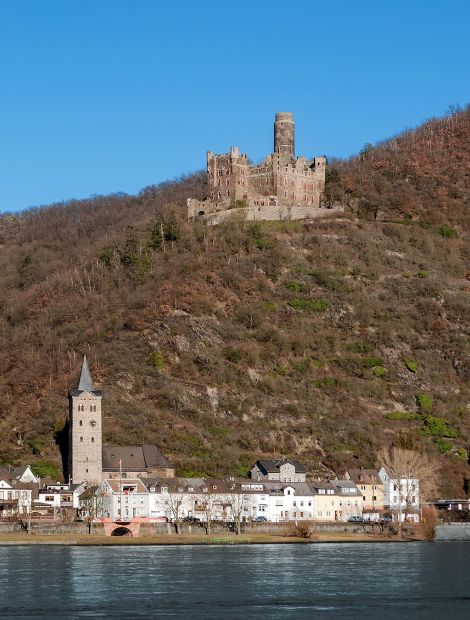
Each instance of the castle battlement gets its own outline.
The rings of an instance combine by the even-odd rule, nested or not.
[[[207,151],[207,173],[208,195],[204,201],[188,199],[188,218],[202,217],[209,223],[216,223],[224,218],[212,216],[231,210],[243,209],[247,219],[284,219],[288,217],[299,219],[329,214],[319,211],[324,205],[326,158],[322,156],[316,156],[311,159],[301,156],[295,158],[295,125],[292,113],[280,112],[275,115],[274,132],[274,152],[268,155],[261,164],[251,165],[247,155],[241,153],[238,146],[231,146],[229,153],[219,154]],[[257,218],[256,208],[260,212]]]

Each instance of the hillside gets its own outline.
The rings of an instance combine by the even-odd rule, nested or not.
[[[203,196],[205,177],[201,174],[146,189],[137,196],[116,195],[66,203],[0,218],[0,464],[39,461],[60,462],[59,442],[67,413],[67,391],[76,380],[82,353],[88,354],[95,381],[105,390],[104,411],[105,441],[120,443],[156,442],[182,473],[244,473],[256,456],[295,455],[315,472],[340,471],[348,465],[373,466],[377,448],[390,443],[428,452],[440,460],[443,470],[442,495],[462,495],[470,477],[467,452],[470,439],[470,109],[439,119],[364,151],[352,160],[332,162],[328,170],[328,198],[348,205],[345,217],[313,222],[246,224],[236,221],[213,229],[184,221],[184,198]]]

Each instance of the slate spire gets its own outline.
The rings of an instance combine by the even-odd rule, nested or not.
[[[94,390],[93,382],[91,376],[86,355],[84,355],[81,369],[78,383],[77,387],[77,391],[84,391],[93,392]]]

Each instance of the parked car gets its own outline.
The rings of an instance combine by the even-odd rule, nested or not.
[[[267,517],[263,516],[258,516],[253,520],[256,522],[267,522]]]
[[[200,523],[200,519],[197,517],[191,516],[187,516],[182,519],[183,522],[194,523]]]
[[[348,522],[353,522],[362,523],[364,522],[364,518],[362,516],[358,515],[353,515],[348,518]]]

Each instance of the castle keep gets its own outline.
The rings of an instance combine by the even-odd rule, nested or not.
[[[274,133],[274,150],[260,165],[251,165],[246,154],[241,154],[238,147],[231,147],[229,153],[218,155],[210,151],[207,154],[207,171],[208,197],[204,201],[188,198],[188,215],[190,219],[198,217],[204,218],[208,224],[216,224],[235,212],[240,212],[246,219],[253,220],[301,219],[325,215],[323,200],[325,185],[326,157],[320,156],[309,159],[302,157],[295,157],[295,127],[292,112],[280,112],[275,114]]]

